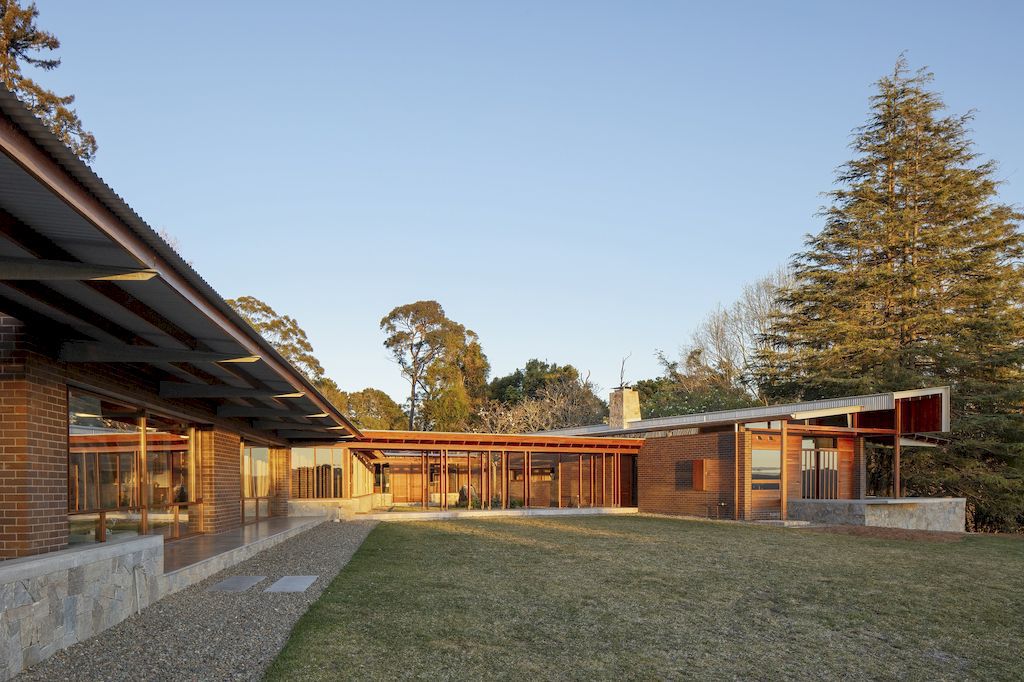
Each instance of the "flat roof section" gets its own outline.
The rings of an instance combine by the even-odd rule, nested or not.
[[[939,400],[939,429],[921,433],[949,432],[949,412],[950,390],[947,386],[901,391],[823,399],[793,403],[644,419],[630,422],[626,429],[611,429],[605,424],[553,430],[545,433],[555,435],[598,437],[602,434],[617,435],[641,434],[646,432],[715,426],[779,419],[803,419],[823,416],[894,410],[897,401],[912,401],[931,398]],[[904,433],[915,433],[911,425]]]

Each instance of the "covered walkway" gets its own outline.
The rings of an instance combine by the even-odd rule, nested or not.
[[[374,470],[374,490],[383,505],[407,505],[443,511],[454,508],[482,510],[530,508],[636,507],[636,457],[644,440],[633,438],[594,438],[541,435],[455,433],[400,431],[364,431],[359,441],[349,444]]]

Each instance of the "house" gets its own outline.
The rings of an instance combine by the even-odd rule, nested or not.
[[[635,395],[625,389],[613,395],[610,424],[545,434],[478,434],[360,431],[228,305],[222,297],[114,192],[8,92],[0,87],[0,679],[119,622],[153,602],[311,526],[310,514],[365,511],[382,506],[482,509],[598,507],[739,519],[837,517],[835,500],[863,503],[865,443],[928,444],[931,434],[948,430],[949,390],[932,389],[664,419],[641,419]]]
[[[964,531],[964,499],[903,498],[900,477],[901,453],[903,447],[933,447],[943,441],[937,435],[949,431],[950,393],[947,386],[676,416],[642,419],[637,391],[627,388],[616,389],[611,396],[609,423],[551,432],[567,436],[644,438],[637,460],[638,508],[643,512],[741,520],[793,520],[901,527],[911,529]],[[891,497],[866,496],[866,447],[888,448],[893,458]]]

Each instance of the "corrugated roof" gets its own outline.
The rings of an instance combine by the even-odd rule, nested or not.
[[[291,379],[298,381],[307,395],[314,396],[327,406],[334,407],[301,372],[293,367],[225,301],[223,297],[151,227],[136,213],[132,207],[42,124],[18,98],[4,87],[0,87],[0,112],[12,121],[28,138],[48,155],[57,165],[118,219],[133,234],[154,252],[161,261],[202,296],[204,301],[235,326],[237,331],[260,349],[260,354],[291,370]],[[265,381],[283,380],[268,363],[258,363],[262,368],[254,366],[247,369]],[[357,436],[360,432],[344,415],[334,408],[332,416]],[[52,220],[51,230],[75,230],[73,221]],[[51,211],[63,212],[63,207],[54,206]],[[155,267],[157,263],[145,263],[150,267]],[[74,239],[76,235],[69,233],[68,237]]]
[[[630,422],[626,429],[612,429],[606,424],[594,425],[555,430],[546,432],[555,435],[621,435],[707,426],[771,420],[787,417],[795,413],[847,408],[864,411],[890,410],[894,408],[896,398],[943,394],[948,405],[949,387],[935,387],[923,389],[823,399],[793,403],[645,419]]]

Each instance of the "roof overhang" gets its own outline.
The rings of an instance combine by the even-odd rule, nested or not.
[[[364,430],[361,439],[351,444],[353,449],[389,452],[409,451],[416,452],[434,452],[442,450],[469,451],[528,451],[533,452],[612,453],[637,454],[645,441],[641,438],[596,438],[539,435],[404,431]]]
[[[948,432],[950,428],[950,390],[948,386],[813,400],[797,403],[762,406],[721,411],[644,419],[630,422],[625,429],[610,429],[605,425],[595,425],[556,430],[548,433],[552,435],[597,437],[641,435],[647,433],[718,427],[765,421],[810,419],[848,414],[860,414],[881,413],[894,410],[898,401],[905,406],[914,402],[929,399],[937,401],[940,414],[934,429],[929,429],[926,433]],[[879,429],[861,428],[857,430],[866,433]],[[893,433],[891,427],[884,430]]]
[[[214,289],[85,164],[72,153],[8,91],[0,87],[0,262],[12,267],[0,266],[0,310],[46,332],[54,342],[54,354],[69,362],[132,363],[159,378],[161,396],[172,400],[191,391],[218,407],[259,408],[270,425],[246,427],[280,442],[321,440],[327,442],[359,437],[359,430],[218,295]]]

